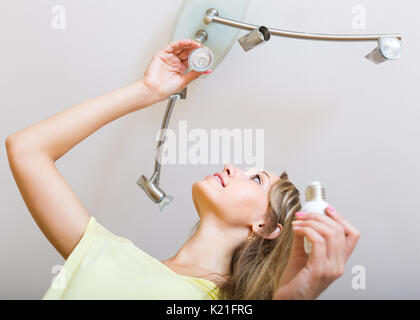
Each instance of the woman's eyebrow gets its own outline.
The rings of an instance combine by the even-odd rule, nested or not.
[[[268,178],[269,182],[271,182],[271,180],[270,176],[267,171],[261,170],[262,169],[257,169],[259,171],[255,171],[259,173],[264,173]],[[255,168],[248,168],[247,172],[248,171],[249,171],[253,172],[251,171],[255,170]]]
[[[269,181],[270,181],[270,177],[268,173],[266,171],[262,171],[262,174],[263,172],[266,176],[267,175]]]

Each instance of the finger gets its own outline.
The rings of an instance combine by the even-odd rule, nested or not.
[[[163,50],[165,52],[170,54],[174,54],[176,55],[182,51],[186,47],[192,44],[192,40],[190,39],[182,39],[173,42],[167,45]]]
[[[360,237],[360,232],[353,226],[352,226],[350,222],[345,219],[339,214],[337,212],[332,206],[328,206],[325,211],[328,216],[338,223],[344,228],[346,237],[347,250],[346,254],[347,258],[348,258],[354,249]]]
[[[359,233],[359,231],[353,226],[336,211],[332,206],[328,206],[325,211],[328,216],[330,217],[339,224],[343,226],[345,230],[346,234],[353,235],[355,235]]]
[[[178,57],[182,60],[188,59],[189,56],[192,50],[195,50],[192,48],[188,48],[183,50],[178,54]]]
[[[325,238],[327,250],[327,257],[331,260],[338,262],[345,256],[346,244],[344,232],[342,228],[338,230],[326,224],[321,221],[313,220],[296,220],[292,222],[293,226],[309,227],[315,230]]]
[[[182,75],[183,79],[183,85],[184,87],[188,85],[189,83],[198,78],[203,74],[205,73],[203,72],[198,72],[194,70],[192,70]]]
[[[343,226],[339,224],[328,216],[323,214],[313,213],[304,213],[302,214],[297,214],[296,216],[299,222],[300,221],[314,220],[326,225],[327,225],[331,228],[330,232],[334,232],[338,235],[341,235],[341,239],[343,240],[343,248],[338,249],[334,246],[328,245],[329,255],[335,259],[340,259],[344,257],[347,259],[347,243]],[[338,243],[334,240],[334,245]],[[335,250],[340,250],[337,254]]]
[[[189,67],[189,63],[188,60],[183,60],[182,63],[184,66],[186,70],[188,70],[190,66]]]
[[[327,225],[328,225],[332,228],[336,229],[340,231],[344,231],[343,226],[332,219],[328,216],[323,214],[313,213],[305,213],[302,215],[298,215],[296,216],[298,220],[304,221],[309,219],[316,220]]]
[[[311,259],[320,264],[324,264],[327,259],[327,253],[326,242],[324,238],[317,231],[310,227],[303,227],[293,226],[293,232],[301,236],[306,236],[308,240],[312,243],[312,247],[310,257],[309,259]]]
[[[183,50],[189,48],[197,48],[201,46],[202,44],[191,39],[182,39],[173,42],[167,45],[163,50],[164,52],[177,55],[178,54]]]
[[[304,249],[303,244],[303,239],[304,235],[299,233],[294,232],[293,237],[292,248],[293,252],[295,250],[297,250],[297,252],[303,252]],[[292,227],[293,229],[293,224]]]
[[[190,66],[188,62],[188,60],[184,60],[183,62],[182,60],[182,63],[185,69],[184,70],[184,74],[185,72],[185,71],[189,70]],[[206,70],[208,71],[201,72],[200,76],[201,75],[206,74],[210,74],[214,71],[211,69]]]

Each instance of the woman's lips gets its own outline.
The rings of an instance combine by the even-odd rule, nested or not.
[[[221,178],[216,177],[218,176],[213,175],[212,177],[214,177],[223,188],[223,185],[220,179]]]
[[[223,182],[223,180],[219,177],[215,175],[209,175],[204,178],[206,179],[211,179],[217,181],[218,184],[222,187],[224,187]]]
[[[212,176],[215,177],[217,179],[222,186],[223,187],[225,186],[223,178],[221,174],[220,173],[216,173]]]

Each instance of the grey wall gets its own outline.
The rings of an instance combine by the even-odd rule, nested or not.
[[[386,33],[399,32],[403,34],[403,57],[397,61],[375,66],[363,58],[376,44],[304,41],[276,37],[264,46],[245,54],[237,42],[220,66],[210,77],[194,82],[189,88],[188,100],[178,103],[170,122],[176,131],[179,120],[188,120],[188,128],[242,128],[265,128],[265,169],[280,173],[285,169],[302,192],[308,182],[319,179],[326,185],[330,202],[362,232],[358,246],[348,262],[345,274],[321,295],[321,299],[420,299],[420,244],[418,238],[420,216],[417,212],[420,173],[419,128],[419,22],[415,15],[420,9],[418,1],[353,1],[265,0],[262,7],[259,1],[251,0],[247,22],[292,30],[325,33]],[[0,2],[0,137],[3,144],[8,135],[76,104],[132,82],[142,76],[153,54],[168,44],[172,25],[182,0],[133,1],[8,0]],[[222,169],[223,165],[168,165],[163,167],[162,184],[176,197],[173,203],[163,215],[137,186],[136,181],[141,173],[152,174],[156,135],[167,103],[163,102],[109,124],[76,146],[56,163],[91,215],[113,232],[129,238],[144,250],[161,260],[175,253],[186,239],[196,217],[191,197],[191,185],[195,181]],[[2,206],[0,217],[0,299],[37,299],[43,296],[53,277],[51,268],[65,262],[44,237],[31,217],[22,199],[9,168],[4,145],[0,150],[0,194]],[[64,5],[67,11],[67,30],[51,29],[51,8],[56,4]],[[365,6],[367,15],[366,30],[352,30],[352,7],[359,4]],[[351,285],[353,265],[363,265],[366,270],[366,290],[354,290]]]

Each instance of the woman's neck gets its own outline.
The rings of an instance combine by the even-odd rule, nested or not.
[[[247,233],[246,229],[233,229],[232,227],[222,226],[214,216],[204,215],[209,218],[201,219],[201,220],[198,228],[192,236],[187,240],[173,257],[162,262],[174,269],[180,270],[184,270],[183,273],[188,272],[190,276],[198,277],[213,273],[222,276],[230,275],[232,256],[234,251],[246,237]]]

